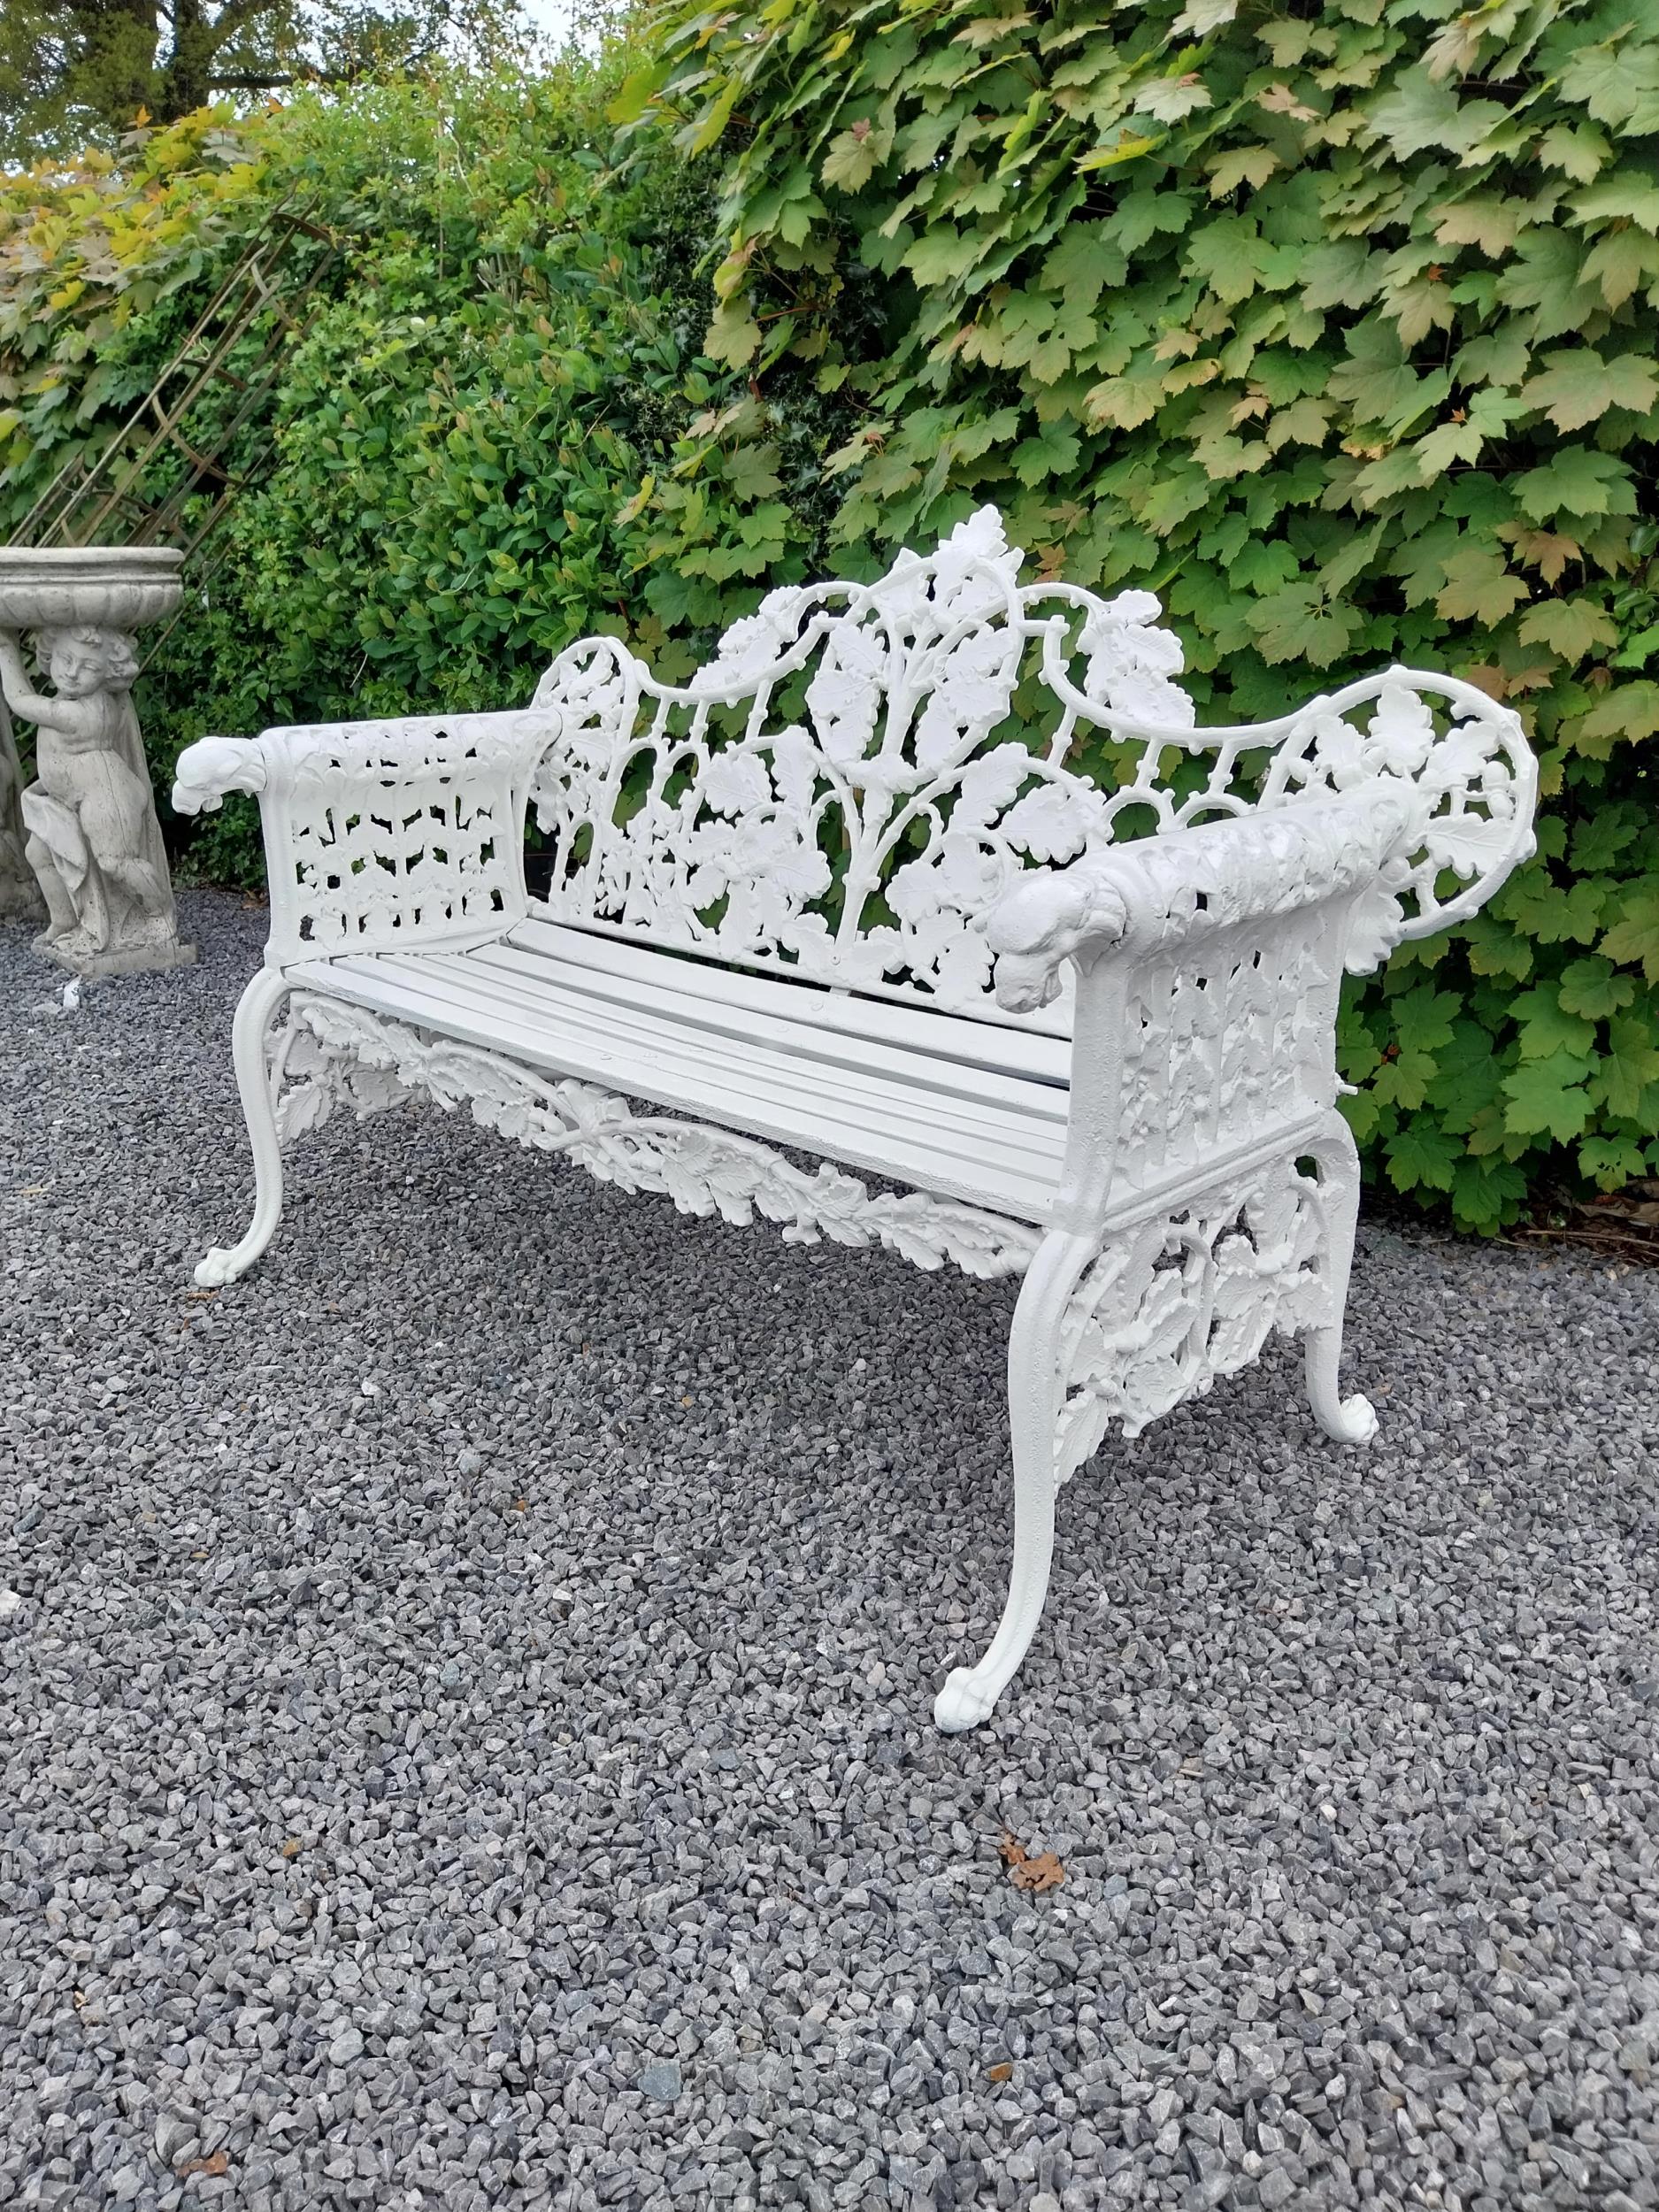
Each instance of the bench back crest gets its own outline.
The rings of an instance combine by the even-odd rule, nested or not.
[[[1349,726],[1341,694],[1271,726],[1201,731],[1179,680],[1183,651],[1151,593],[1130,590],[1109,601],[1059,581],[1019,582],[1022,557],[989,507],[961,524],[931,557],[905,552],[878,582],[783,588],[724,634],[714,658],[683,686],[663,685],[619,641],[591,638],[566,649],[542,679],[534,704],[557,712],[562,735],[534,770],[529,801],[553,851],[547,911],[555,918],[787,976],[1065,1035],[1072,1024],[1071,979],[1050,1005],[1016,1014],[997,1008],[981,917],[1032,864],[1063,864],[1111,843],[1130,809],[1136,835],[1277,805],[1383,772],[1414,776],[1458,740],[1440,816],[1457,816],[1408,885],[1408,914],[1425,928],[1455,915],[1433,887],[1448,864],[1466,876],[1487,871],[1515,840],[1516,794],[1498,724],[1515,718],[1455,680],[1423,679],[1486,718],[1442,738],[1416,690],[1376,697],[1371,733]],[[1122,780],[1102,789],[1065,764],[1080,740],[1099,734],[1121,749]]]

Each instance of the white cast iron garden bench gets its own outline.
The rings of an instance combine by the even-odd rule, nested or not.
[[[1340,977],[1474,911],[1530,850],[1536,770],[1516,716],[1464,681],[1394,669],[1263,726],[1198,729],[1155,597],[1019,581],[1021,557],[987,508],[926,559],[906,553],[879,582],[775,590],[684,687],[663,685],[617,640],[587,639],[558,657],[526,710],[292,728],[193,745],[180,760],[174,804],[188,813],[236,789],[260,796],[272,902],[266,964],[240,1003],[233,1048],[257,1179],[248,1234],[200,1263],[198,1282],[228,1284],[266,1250],[280,1216],[282,1145],[342,1102],[362,1114],[419,1094],[629,1189],[665,1192],[683,1211],[778,1221],[790,1240],[886,1244],[921,1265],[1023,1277],[1008,1350],[1015,1505],[1012,1579],[1000,1627],[979,1663],[951,1672],[935,1706],[944,1729],[982,1720],[1026,1652],[1047,1593],[1056,1490],[1117,1421],[1127,1435],[1256,1357],[1271,1330],[1303,1333],[1312,1409],[1330,1436],[1363,1442],[1375,1425],[1365,1398],[1339,1396],[1339,1355],[1358,1195],[1355,1145],[1338,1108],[1333,1028]],[[546,841],[548,895],[526,892],[526,818]],[[1065,764],[1087,745],[1118,780],[1097,785]]]

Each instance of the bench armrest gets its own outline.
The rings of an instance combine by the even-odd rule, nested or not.
[[[1202,824],[1090,856],[1069,868],[1038,872],[1004,896],[988,921],[1000,1002],[1014,1010],[1032,1007],[1056,988],[1059,964],[1070,958],[1079,972],[1066,1156],[1053,1225],[1091,1234],[1109,1212],[1180,1201],[1271,1159],[1352,1151],[1336,1108],[1335,1022],[1342,968],[1365,970],[1383,958],[1406,926],[1399,894],[1422,839],[1425,796],[1402,780],[1380,779],[1340,796]]]
[[[1005,894],[987,916],[986,933],[995,959],[998,1002],[1010,1011],[1031,1011],[1056,996],[1064,960],[1087,967],[1109,950],[1129,957],[1177,948],[1243,923],[1264,922],[1326,902],[1348,901],[1341,964],[1358,973],[1376,966],[1407,931],[1398,893],[1423,832],[1428,801],[1409,783],[1379,778],[1350,795],[1212,821],[1093,854],[1066,867],[1034,870]]]
[[[253,794],[260,802],[271,901],[267,963],[276,965],[346,953],[482,941],[512,926],[528,910],[523,872],[525,792],[534,763],[558,734],[557,714],[536,710],[273,729],[253,740],[204,739],[185,750],[177,765],[173,803],[181,814],[215,810],[229,791]]]
[[[1418,938],[1469,918],[1533,852],[1538,767],[1517,714],[1463,679],[1396,666],[1308,703],[1283,723],[1269,726],[1277,747],[1259,800],[1263,812],[1357,790],[1376,779],[1415,790],[1422,799],[1421,833],[1396,888],[1403,902],[1402,939]]]

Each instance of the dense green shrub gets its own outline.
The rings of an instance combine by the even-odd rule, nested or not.
[[[672,673],[773,579],[799,579],[820,558],[829,515],[818,457],[851,426],[845,405],[786,375],[767,403],[754,399],[747,376],[705,358],[711,179],[692,176],[666,146],[622,183],[609,169],[614,67],[575,63],[540,81],[470,79],[369,87],[346,102],[308,99],[237,123],[208,113],[141,139],[121,169],[94,157],[73,175],[0,182],[0,526],[14,526],[65,459],[102,448],[273,206],[302,205],[344,242],[285,365],[273,413],[250,426],[227,462],[242,482],[201,605],[173,630],[147,673],[141,703],[161,788],[182,745],[206,731],[250,731],[277,721],[521,701],[553,651],[594,627],[629,635]],[[257,879],[253,809],[237,803],[173,840],[183,863],[233,880]],[[742,433],[729,459],[691,429],[715,420]],[[654,557],[664,527],[672,528],[674,564]]]
[[[628,86],[618,113],[648,143],[664,129],[719,168],[726,246],[710,349],[760,380],[799,363],[863,416],[828,465],[845,488],[836,533],[855,547],[926,541],[977,501],[996,499],[1020,541],[1080,581],[1157,588],[1185,636],[1199,692],[1229,718],[1280,712],[1308,683],[1400,659],[1463,672],[1523,710],[1546,764],[1540,856],[1455,943],[1431,943],[1351,1002],[1342,1043],[1356,1130],[1394,1180],[1482,1226],[1511,1216],[1540,1171],[1571,1169],[1609,1188],[1659,1162],[1659,821],[1651,778],[1659,708],[1659,593],[1653,473],[1659,340],[1659,24],[1626,5],[1354,0],[1288,5],[1245,1],[829,0],[704,7],[674,0],[657,11],[657,58]],[[884,348],[851,343],[869,323],[872,288]]]

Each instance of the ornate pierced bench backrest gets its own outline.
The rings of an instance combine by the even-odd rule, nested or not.
[[[1069,983],[1049,1004],[1017,1012],[997,1004],[982,917],[1032,864],[1063,864],[1134,834],[1282,807],[1306,795],[1346,791],[1378,777],[1413,780],[1428,804],[1425,843],[1399,875],[1396,935],[1441,927],[1480,902],[1483,875],[1509,864],[1525,802],[1506,740],[1519,726],[1479,693],[1448,678],[1357,686],[1273,725],[1202,730],[1179,678],[1183,655],[1152,594],[1130,591],[1109,602],[1063,583],[1025,584],[995,511],[982,510],[927,559],[906,553],[878,583],[781,588],[725,634],[715,658],[682,687],[662,685],[617,641],[585,640],[558,657],[535,695],[561,716],[561,734],[534,769],[530,801],[552,848],[551,917],[802,980],[1066,1036],[1072,1024]],[[1102,788],[1065,763],[1090,738],[1107,743],[1122,780]],[[1421,690],[1431,683],[1451,712],[1443,730]],[[1349,704],[1373,708],[1366,731],[1345,718]]]

